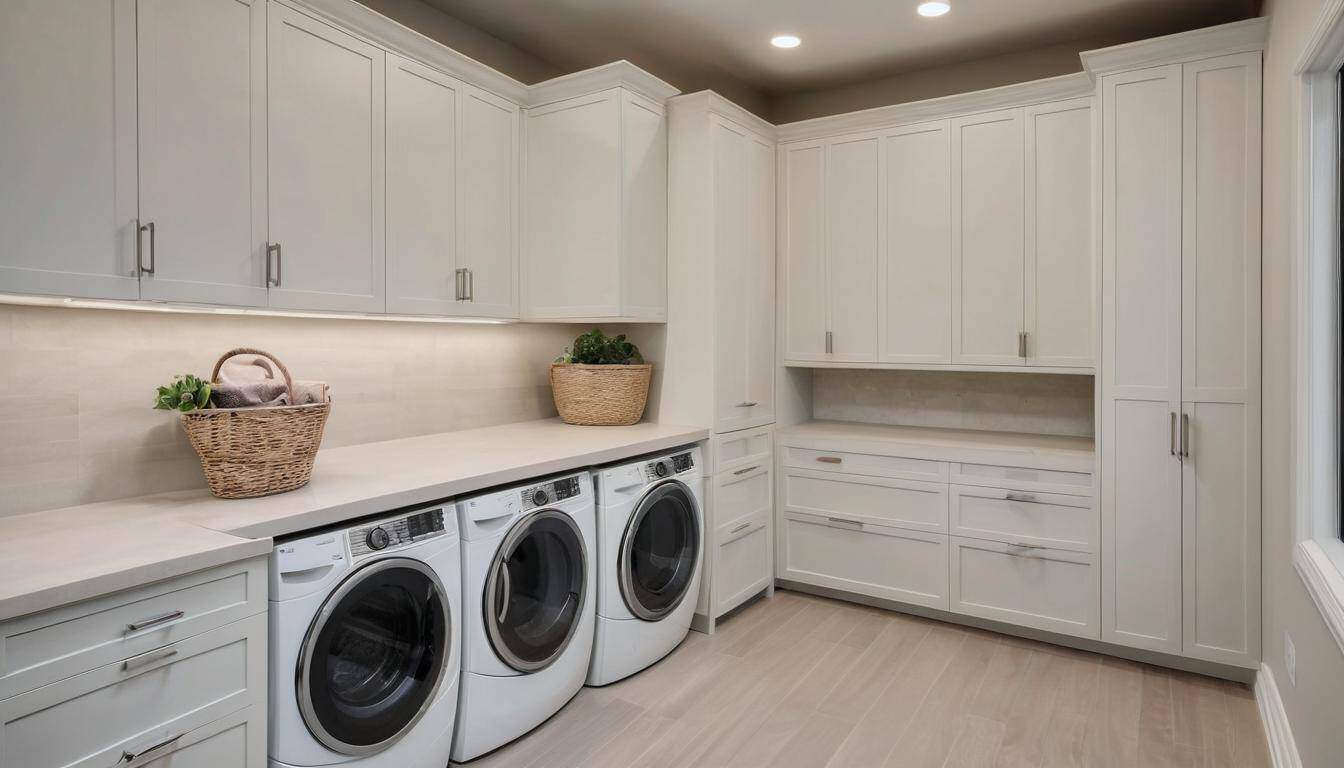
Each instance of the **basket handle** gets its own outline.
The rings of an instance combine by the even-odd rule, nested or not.
[[[211,376],[211,383],[219,383],[219,374],[224,363],[233,357],[247,354],[260,356],[268,359],[276,365],[284,377],[289,403],[294,404],[294,392],[292,376],[286,366],[275,356],[265,351],[254,348],[236,348],[227,352],[219,358],[214,367]]]

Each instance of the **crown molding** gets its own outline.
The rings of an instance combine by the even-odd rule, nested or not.
[[[1268,29],[1268,20],[1265,16],[1239,21],[1080,53],[1084,68],[1093,78],[1111,73],[1147,67],[1186,62],[1217,55],[1264,50]]]
[[[524,103],[529,89],[525,84],[398,23],[357,2],[350,0],[285,0],[286,4],[353,32],[386,49],[414,60],[516,103]]]
[[[680,95],[668,100],[667,106],[669,113],[683,110],[698,111],[714,114],[736,123],[769,139],[774,140],[777,132],[776,126],[715,92],[710,90],[705,90],[693,93]]]
[[[670,98],[680,93],[678,89],[626,60],[619,60],[608,64],[557,77],[528,87],[526,99],[521,103],[528,107],[536,107],[617,87],[621,87],[656,102],[661,105]]]
[[[816,118],[780,125],[777,129],[777,141],[784,142],[819,138],[1012,107],[1093,95],[1095,90],[1092,79],[1084,72],[988,89],[875,108],[838,115]]]

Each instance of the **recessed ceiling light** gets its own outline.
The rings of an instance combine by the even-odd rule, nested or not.
[[[770,42],[774,46],[778,48],[788,49],[797,47],[801,44],[801,40],[798,36],[790,34],[783,34],[772,37]]]
[[[917,12],[922,16],[927,17],[936,17],[941,16],[949,12],[951,8],[950,3],[940,0],[933,0],[920,3],[917,8]]]

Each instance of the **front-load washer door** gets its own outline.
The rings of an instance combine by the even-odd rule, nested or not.
[[[526,673],[539,671],[550,665],[563,653],[580,624],[586,589],[588,563],[581,530],[570,516],[554,509],[543,509],[529,514],[517,522],[502,541],[488,574],[483,597],[483,614],[488,637],[498,657],[515,670]]]
[[[680,481],[668,480],[652,488],[641,500],[632,514],[623,536],[619,557],[618,575],[622,598],[633,615],[646,621],[658,621],[678,607],[688,592],[701,550],[701,528],[695,499],[691,490]]]
[[[297,690],[302,717],[313,736],[327,748],[345,755],[366,755],[386,749],[413,726],[432,703],[445,676],[451,648],[449,602],[440,579],[427,564],[406,557],[377,560],[355,571],[330,595],[309,628],[298,663]]]

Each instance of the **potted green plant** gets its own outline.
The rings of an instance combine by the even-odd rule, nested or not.
[[[637,346],[622,335],[608,337],[597,328],[577,337],[572,345],[551,365],[550,376],[555,404],[562,420],[569,424],[603,426],[630,425],[639,422],[645,408],[653,365],[645,362]]]

